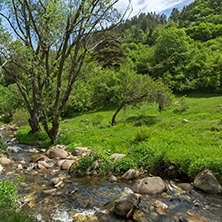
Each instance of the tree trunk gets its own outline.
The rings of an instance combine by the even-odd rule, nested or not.
[[[40,121],[40,115],[37,113],[33,113],[35,112],[31,113],[30,114],[29,124],[31,128],[31,132],[33,133],[42,131],[41,130],[41,128],[39,122],[40,124],[39,119]]]
[[[59,121],[57,117],[52,123],[52,127],[49,131],[48,134],[51,140],[52,145],[53,144],[58,136]]]
[[[124,107],[125,103],[122,103],[114,114],[112,118],[111,126],[112,125],[113,127],[115,123],[115,119],[120,110]]]

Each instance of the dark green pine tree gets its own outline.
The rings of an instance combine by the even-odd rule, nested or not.
[[[100,65],[104,68],[108,67],[109,68],[113,68],[118,69],[123,62],[124,64],[127,60],[127,56],[126,53],[122,47],[122,45],[123,41],[118,37],[117,37],[112,34],[108,34],[103,42],[98,45],[94,51],[93,54],[92,58],[100,63]]]

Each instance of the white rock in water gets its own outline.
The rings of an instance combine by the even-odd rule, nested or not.
[[[22,170],[23,168],[22,164],[18,164],[18,165],[17,169]]]
[[[4,169],[2,165],[1,164],[0,167],[0,174]]]

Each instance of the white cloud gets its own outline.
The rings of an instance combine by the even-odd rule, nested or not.
[[[151,12],[156,12],[157,14],[167,9],[169,9],[175,7],[180,4],[182,4],[186,5],[187,0],[132,0],[133,11],[131,15],[132,17],[140,12],[146,12],[144,13]],[[126,8],[129,3],[129,0],[118,0],[120,1],[116,4],[116,8],[120,11],[118,12],[123,12]]]

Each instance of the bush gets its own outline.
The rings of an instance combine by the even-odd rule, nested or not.
[[[48,147],[50,144],[50,140],[46,132],[44,131],[33,133],[31,133],[31,129],[28,125],[18,128],[20,129],[16,131],[16,138],[22,143],[30,145],[39,145],[39,143],[41,143],[41,147]]]
[[[74,165],[70,172],[74,172],[78,171],[77,174],[81,174],[82,173],[88,169],[90,169],[90,171],[95,169],[98,170],[99,174],[104,175],[108,173],[111,169],[113,165],[113,164],[110,158],[109,157],[107,152],[102,151],[98,151],[93,154],[88,156],[88,157],[83,158],[80,162]]]
[[[150,130],[147,128],[143,128],[139,130],[136,134],[134,141],[134,143],[138,143],[144,141],[146,141],[149,137],[150,139],[151,134]]]
[[[3,222],[32,222],[37,221],[36,219],[31,216],[28,215],[27,212],[22,211],[24,210],[19,210],[17,207],[16,202],[19,198],[16,185],[8,181],[3,179],[4,180],[0,180],[0,221]]]
[[[20,127],[21,126],[27,125],[28,124],[28,120],[30,117],[29,113],[28,112],[28,111],[23,108],[19,108],[21,109],[17,109],[13,115],[12,118],[12,123],[15,124]]]

